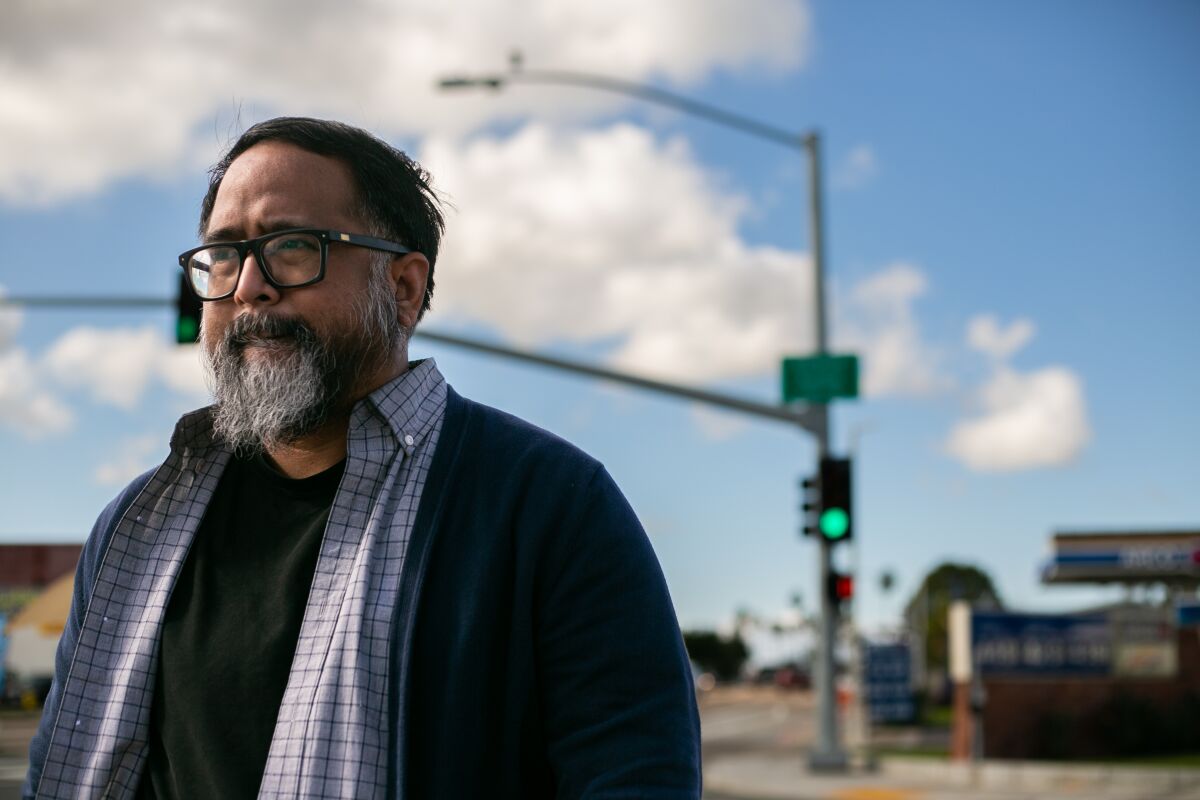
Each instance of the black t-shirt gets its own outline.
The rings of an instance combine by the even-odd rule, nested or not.
[[[293,481],[277,473],[261,457],[232,460],[220,480],[177,581],[165,615],[151,719],[148,762],[139,793],[140,798],[254,798],[257,794],[285,688],[330,508],[345,462],[308,478]]]

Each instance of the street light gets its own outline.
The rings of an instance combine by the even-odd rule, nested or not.
[[[498,91],[517,83],[571,86],[617,93],[671,108],[803,152],[807,157],[809,169],[809,218],[814,278],[816,351],[820,356],[828,352],[824,274],[823,206],[819,133],[815,129],[799,134],[658,88],[589,73],[559,70],[529,70],[522,68],[520,53],[513,53],[509,72],[469,76],[457,74],[440,80],[437,85],[443,90],[480,89]],[[847,757],[841,745],[837,724],[834,664],[834,655],[839,609],[826,592],[820,592],[822,617],[817,680],[818,722],[818,742],[810,757],[809,766],[815,770],[844,770],[847,765]],[[819,460],[829,457],[829,412],[827,403],[815,403],[811,408]],[[831,542],[821,537],[820,546],[819,586],[827,586],[831,575]]]
[[[468,88],[481,88],[498,91],[513,83],[562,85],[601,90],[635,97],[682,111],[794,149],[806,147],[809,139],[817,136],[813,131],[799,134],[686,97],[659,88],[594,74],[560,70],[527,70],[515,68],[508,73],[497,73],[478,76],[451,76],[438,81],[438,88],[449,90]]]

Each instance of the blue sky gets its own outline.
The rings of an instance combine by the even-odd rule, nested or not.
[[[9,294],[170,294],[176,279],[175,254],[191,246],[206,164],[242,125],[283,112],[337,117],[369,127],[422,159],[453,203],[430,328],[468,334],[777,403],[779,358],[812,347],[805,166],[798,153],[662,109],[579,90],[523,86],[494,95],[434,92],[434,79],[449,73],[504,69],[510,47],[522,48],[528,68],[574,68],[657,84],[797,132],[816,126],[824,136],[833,343],[863,357],[865,397],[834,409],[835,447],[857,452],[857,541],[843,556],[859,570],[858,617],[868,628],[891,624],[925,570],[948,558],[987,568],[1007,602],[1026,609],[1070,608],[1112,596],[1104,591],[1040,587],[1036,571],[1054,529],[1197,528],[1200,516],[1196,354],[1200,224],[1200,7],[1188,2],[933,3],[661,2],[652,11],[526,1],[497,10],[477,2],[453,15],[410,3],[391,10],[350,2],[334,38],[321,21],[277,14],[275,48],[260,46],[270,11],[216,2],[205,15],[168,4],[131,2],[126,14],[66,21],[55,10],[29,6],[16,13],[1,67],[10,117],[0,128],[0,284]],[[814,443],[792,429],[417,341],[413,355],[434,357],[457,390],[562,434],[605,462],[648,527],[685,626],[723,624],[740,607],[783,618],[793,591],[816,601],[814,546],[798,538],[798,479],[812,468]],[[78,541],[123,480],[161,458],[176,416],[206,399],[192,351],[172,346],[169,311],[27,311],[0,315],[0,541]],[[876,583],[884,569],[899,579],[889,596]]]

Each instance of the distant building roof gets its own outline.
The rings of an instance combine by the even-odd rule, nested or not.
[[[1042,571],[1042,583],[1168,583],[1183,586],[1200,586],[1200,530],[1158,531],[1159,530],[1116,532],[1057,532],[1051,540],[1051,554]]]
[[[30,588],[40,588],[67,574],[73,573],[82,549],[82,543],[70,544],[0,544],[0,591]]]
[[[34,628],[44,635],[59,636],[63,631],[70,609],[73,596],[74,580],[73,574],[66,574],[53,583],[16,613],[8,623],[7,628],[8,633],[20,628]]]

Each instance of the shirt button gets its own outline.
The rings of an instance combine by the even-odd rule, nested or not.
[[[411,435],[405,435],[404,440],[406,445],[411,446],[414,444],[414,437]]]

